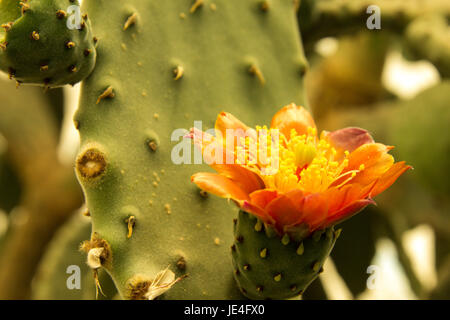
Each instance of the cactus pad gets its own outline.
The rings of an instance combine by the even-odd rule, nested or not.
[[[2,27],[0,34],[0,69],[16,79],[20,83],[25,83],[52,87],[56,87],[68,84],[74,84],[89,76],[95,65],[96,58],[95,41],[91,31],[90,22],[87,15],[81,13],[78,1],[73,0],[30,0],[20,2],[16,0],[2,0],[0,4],[0,23]]]
[[[98,38],[98,58],[95,70],[83,83],[80,104],[74,122],[80,133],[81,142],[76,171],[84,189],[93,224],[93,231],[111,246],[111,266],[106,266],[123,298],[152,298],[163,291],[159,283],[168,283],[172,287],[159,297],[167,299],[242,299],[234,280],[229,248],[233,238],[231,207],[214,197],[203,197],[197,187],[190,182],[190,176],[203,167],[193,164],[176,165],[171,159],[172,153],[196,120],[203,120],[203,127],[210,127],[219,112],[225,110],[232,112],[251,124],[266,123],[279,105],[293,102],[303,104],[303,77],[306,67],[292,1],[274,1],[268,10],[262,10],[260,1],[246,0],[191,1],[187,0],[155,1],[84,0],[83,5],[89,14]],[[194,152],[189,140],[185,143]]]

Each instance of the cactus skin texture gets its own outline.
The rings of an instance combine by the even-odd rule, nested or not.
[[[415,169],[414,179],[419,182],[429,190],[433,190],[435,194],[448,199],[450,192],[450,180],[441,178],[450,176],[450,168],[447,163],[447,157],[442,157],[437,155],[448,155],[450,148],[450,136],[448,133],[448,125],[450,121],[450,110],[448,107],[448,92],[450,92],[450,81],[447,80],[434,87],[426,90],[418,95],[412,102],[408,102],[400,103],[400,108],[394,109],[389,126],[389,139],[395,145],[402,146],[395,151],[399,156],[410,162]],[[404,111],[407,107],[408,117],[404,117]]]
[[[60,228],[51,241],[45,254],[41,260],[37,273],[33,280],[32,295],[32,299],[39,300],[79,300],[110,299],[114,298],[116,291],[113,283],[106,272],[102,271],[99,275],[99,280],[102,284],[102,290],[104,295],[100,294],[96,298],[96,290],[92,272],[85,262],[83,256],[79,254],[79,244],[90,235],[91,229],[90,219],[79,214],[75,214]],[[76,266],[80,268],[80,289],[67,287],[68,278],[75,274],[71,267]],[[70,284],[74,284],[74,281],[69,280]]]
[[[103,265],[111,275],[123,298],[141,298],[145,292],[137,292],[140,284],[145,289],[151,280],[168,267],[178,279],[186,275],[160,297],[166,299],[243,299],[235,283],[229,247],[233,242],[233,207],[214,197],[202,197],[199,190],[190,180],[191,175],[203,168],[198,165],[175,165],[171,160],[172,148],[182,141],[181,135],[171,142],[171,135],[176,128],[192,128],[194,120],[203,120],[203,127],[211,127],[217,114],[222,111],[232,112],[251,125],[268,122],[278,106],[293,102],[304,105],[303,78],[306,68],[292,0],[270,2],[270,8],[263,11],[260,0],[231,0],[203,1],[177,0],[166,1],[132,0],[125,2],[117,0],[84,0],[82,10],[88,12],[99,40],[97,49],[99,57],[94,72],[83,82],[80,106],[74,119],[81,136],[81,142],[76,171],[84,190],[95,234],[109,244],[112,258]],[[134,221],[130,238],[128,220],[132,216]]]
[[[52,87],[56,87],[68,84],[74,85],[90,75],[95,66],[96,58],[95,41],[91,31],[90,22],[87,15],[79,15],[81,19],[76,27],[75,11],[69,11],[70,6],[79,6],[78,0],[30,0],[21,2],[17,0],[5,0],[0,2],[0,11],[4,11],[0,16],[1,29],[0,34],[0,69],[16,79],[18,83],[24,83]],[[68,18],[74,25],[73,29],[68,29]]]
[[[251,299],[288,299],[302,294],[311,282],[315,280],[323,270],[322,266],[332,250],[340,231],[335,232],[333,227],[317,231],[308,237],[299,241],[289,240],[281,237],[266,227],[254,216],[243,211],[239,211],[239,217],[235,224],[235,242],[232,247],[233,265],[235,269],[234,275],[242,293]]]

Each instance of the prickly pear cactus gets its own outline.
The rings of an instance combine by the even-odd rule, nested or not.
[[[89,300],[100,299],[112,299],[116,293],[115,287],[106,272],[100,272],[99,277],[102,284],[102,292],[96,296],[96,290],[92,272],[85,262],[83,256],[79,254],[78,248],[80,244],[90,233],[91,226],[89,218],[76,213],[60,228],[51,241],[45,254],[41,261],[37,272],[33,282],[32,299],[41,300],[74,300],[85,299]]]
[[[195,165],[176,165],[171,158],[173,148],[181,143],[183,135],[194,125],[194,120],[207,120],[203,127],[210,127],[217,114],[223,110],[231,111],[249,124],[266,123],[280,105],[291,103],[304,104],[302,83],[306,67],[297,26],[293,1],[221,0],[174,0],[170,1],[132,0],[125,2],[117,0],[84,0],[83,9],[88,12],[99,40],[97,65],[92,75],[83,82],[80,106],[74,120],[81,136],[81,147],[76,164],[76,171],[85,193],[93,224],[92,240],[84,245],[93,269],[103,267],[110,273],[123,298],[150,299],[160,296],[169,299],[235,299],[242,298],[234,279],[230,250],[233,240],[232,220],[236,212],[234,207],[201,192],[190,181],[191,175],[202,167]],[[188,140],[187,147],[181,155],[189,152],[191,146]]]
[[[0,5],[0,22],[2,29],[0,33],[0,69],[16,79],[18,83],[26,83],[52,87],[61,86],[67,84],[74,84],[86,78],[92,71],[95,65],[96,58],[95,41],[91,31],[90,22],[87,15],[81,13],[78,0],[1,0]]]
[[[423,92],[414,99],[414,103],[402,103],[403,109],[397,109],[392,117],[390,128],[390,140],[403,147],[396,151],[400,156],[410,161],[417,172],[413,177],[425,185],[428,189],[433,190],[441,196],[448,197],[450,190],[450,181],[441,177],[450,175],[450,169],[445,158],[436,155],[443,154],[448,154],[450,143],[450,136],[447,129],[450,118],[450,110],[448,107],[448,93],[450,89],[450,81],[445,81],[440,84]],[[408,108],[408,116],[406,119],[403,115],[406,108]],[[431,156],[434,161],[429,161]]]
[[[322,266],[332,250],[340,231],[334,231],[334,227],[318,231],[306,238],[299,241],[293,241],[286,235],[282,238],[270,227],[265,225],[253,215],[240,210],[239,217],[235,222],[235,242],[232,247],[233,264],[235,269],[234,275],[242,293],[251,299],[288,299],[302,294],[308,286],[323,270]]]

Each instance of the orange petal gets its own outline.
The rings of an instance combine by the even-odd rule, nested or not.
[[[253,138],[256,142],[257,135],[255,130],[247,126],[231,114],[225,112],[221,112],[216,120],[215,126],[216,136],[218,140],[222,141],[223,145],[229,150],[233,150],[234,152],[236,146],[242,146],[243,142],[242,138],[249,137]]]
[[[189,138],[194,140],[194,142],[199,141],[208,141],[210,142],[215,140],[214,136],[212,136],[212,135],[202,131],[197,128],[194,127],[190,129],[188,134],[184,137],[187,138]]]
[[[358,213],[368,205],[371,204],[375,204],[373,200],[371,199],[362,199],[353,202],[340,210],[333,215],[327,219],[326,223],[321,226],[322,227],[326,228],[331,226],[342,222],[350,218]]]
[[[394,159],[391,155],[387,154],[382,156],[377,163],[371,166],[365,168],[362,172],[358,173],[354,179],[352,179],[351,183],[358,183],[364,185],[370,184],[375,181],[387,171],[394,163]]]
[[[196,128],[191,128],[189,132],[185,137],[193,140],[195,146],[199,148],[202,152],[203,155],[203,153],[206,147],[207,147],[211,144],[218,144],[214,136],[205,132],[202,131]]]
[[[341,129],[333,132],[325,133],[326,137],[333,147],[336,149],[337,153],[335,157],[338,160],[343,158],[345,150],[351,153],[359,147],[365,144],[374,143],[374,141],[370,134],[365,130],[360,128],[352,127]]]
[[[214,194],[221,197],[238,201],[248,200],[249,198],[247,193],[243,190],[235,183],[229,179],[225,177],[218,174],[203,172],[195,174],[191,177],[191,181],[195,183],[201,189]]]
[[[329,216],[334,214],[350,204],[355,201],[360,200],[367,197],[368,192],[366,187],[364,187],[359,184],[349,184],[340,188],[334,187],[329,189],[325,192],[325,196],[327,197],[329,205]]]
[[[211,166],[215,164],[235,164],[235,159],[234,150],[227,150],[223,145],[222,141],[218,141],[214,136],[208,133],[202,131],[196,128],[191,128],[189,134],[184,137],[188,138],[193,139],[195,146],[201,150],[203,159],[205,163]]]
[[[307,134],[308,127],[316,128],[315,123],[310,113],[304,108],[293,103],[286,106],[276,113],[272,119],[271,128],[278,128],[282,134],[283,133],[285,137],[290,138],[291,129],[295,129],[299,135]]]
[[[298,189],[295,189],[290,191],[285,194],[293,203],[298,209],[299,210],[301,210],[302,209],[304,194],[302,190]]]
[[[220,174],[228,178],[232,181],[248,194],[260,189],[263,189],[265,185],[263,181],[259,176],[259,175],[249,169],[236,164],[231,165],[221,164],[215,164],[210,166],[214,169]]]
[[[299,189],[295,189],[285,193],[285,195],[288,199],[289,198],[297,210],[298,212],[302,213],[303,208],[304,204],[304,192]],[[303,218],[303,214],[301,214],[298,218],[301,220]],[[296,224],[299,222],[297,221],[294,223]]]
[[[361,164],[364,164],[366,168],[378,164],[382,160],[387,158],[391,158],[391,156],[387,154],[391,148],[383,144],[379,143],[368,143],[370,144],[365,144],[359,147],[351,153],[348,158],[349,162],[348,166],[346,170],[351,170],[358,169]]]
[[[217,118],[215,124],[215,129],[221,133],[222,137],[226,137],[226,130],[229,129],[237,130],[241,130],[244,132],[246,131],[250,128],[242,122],[231,114],[226,112],[221,112]]]
[[[265,209],[268,204],[273,200],[278,197],[278,192],[275,190],[263,189],[265,190],[259,190],[254,192],[250,194],[250,202],[255,205],[263,209]]]
[[[279,195],[276,199],[273,200],[267,205],[266,210],[271,217],[276,221],[276,225],[279,230],[283,230],[283,227],[286,226],[292,225],[298,220],[302,213],[297,210],[297,207],[293,203],[287,196],[283,195]]]
[[[243,210],[252,214],[256,216],[261,219],[264,223],[274,225],[275,223],[274,219],[262,208],[248,201],[243,201],[241,205],[240,205],[242,209]]]
[[[187,137],[193,139],[197,147],[201,148],[203,158],[204,162],[213,168],[220,174],[228,178],[248,194],[256,190],[264,188],[264,183],[257,173],[248,168],[235,164],[235,159],[234,152],[223,148],[222,143],[216,140],[215,137],[207,133],[201,131],[193,127]]]
[[[403,160],[402,162],[398,162],[391,166],[391,168],[382,175],[376,183],[373,189],[370,194],[373,197],[379,194],[388,188],[405,172],[410,169],[412,169],[412,167],[408,165],[407,166]]]
[[[373,189],[375,182],[374,182],[366,186],[364,186],[357,184],[349,184],[340,189],[336,188],[329,189],[326,193],[329,203],[329,211],[327,221],[324,226],[327,227],[345,220],[356,214],[369,204],[374,203],[373,200],[366,198]]]
[[[317,193],[315,194],[311,194],[305,197],[304,198],[302,206],[302,218],[301,222],[303,222],[309,225],[311,230],[319,226],[325,222],[327,218],[329,205],[327,199],[324,194]]]
[[[348,182],[351,183],[358,183],[362,185],[367,185],[379,178],[383,174],[393,165],[394,161],[393,157],[387,152],[392,148],[379,143],[369,143],[361,146],[351,153],[348,158],[349,162],[348,166],[343,170],[342,174],[354,170],[359,170],[362,164],[364,168],[361,172],[357,173],[355,177]],[[349,174],[338,179],[331,184],[331,187],[340,185],[351,176]]]

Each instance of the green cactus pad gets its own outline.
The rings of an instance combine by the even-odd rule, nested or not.
[[[95,41],[91,31],[90,21],[87,16],[81,13],[78,0],[30,0],[26,1],[10,0],[2,0],[0,4],[0,23],[2,27],[0,34],[0,69],[16,79],[20,83],[24,83],[52,87],[56,87],[68,84],[75,84],[89,76],[95,66],[96,58]]]
[[[209,0],[199,1],[181,0],[161,1],[139,0],[84,0],[83,5],[90,17],[99,40],[97,65],[91,76],[83,82],[79,108],[74,118],[81,137],[81,147],[77,163],[78,177],[84,189],[93,224],[93,231],[111,246],[112,262],[108,269],[123,298],[140,298],[154,296],[146,292],[138,292],[168,268],[180,280],[160,297],[166,299],[239,299],[243,297],[234,281],[229,248],[233,238],[230,204],[220,198],[200,196],[200,190],[189,180],[193,173],[210,169],[205,165],[186,164],[177,166],[171,159],[172,150],[198,119],[203,121],[203,129],[211,128],[218,113],[228,111],[250,125],[269,123],[272,116],[283,106],[290,103],[304,104],[303,79],[306,64],[301,45],[293,2],[289,0],[273,1],[270,9],[263,11],[259,0]],[[183,130],[171,140],[172,135],[178,128]],[[190,141],[186,141],[193,155],[194,149]]]
[[[287,236],[281,237],[273,231],[271,227],[265,226],[254,216],[243,211],[239,211],[239,216],[235,223],[235,242],[231,248],[232,252],[235,278],[242,293],[251,299],[286,299],[295,297],[303,293],[310,283],[317,278],[323,269],[322,267],[333,247],[339,233],[334,231],[333,227],[316,232],[301,241],[290,240]]]

